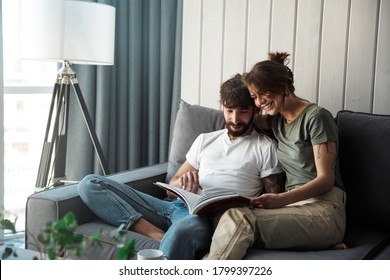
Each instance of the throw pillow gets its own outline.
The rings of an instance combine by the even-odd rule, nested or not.
[[[179,110],[178,110],[174,127],[170,149],[169,156],[167,174],[166,180],[169,181],[175,175],[177,171],[184,162],[186,154],[194,141],[199,134],[210,132],[225,128],[225,122],[222,110],[213,109],[197,105],[191,105],[182,100],[180,100]]]
[[[337,117],[337,123],[339,131],[339,150],[340,170],[347,195],[346,209],[347,213],[347,222],[355,225],[390,228],[389,224],[390,210],[389,204],[390,192],[390,178],[389,174],[390,168],[390,151],[389,147],[390,139],[390,115],[384,115],[363,113],[348,111],[339,111]]]

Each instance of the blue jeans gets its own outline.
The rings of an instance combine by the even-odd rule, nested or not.
[[[160,244],[160,249],[168,259],[194,259],[197,252],[208,250],[211,242],[212,232],[211,226],[209,218],[196,215],[190,215],[186,207],[183,202],[179,200],[169,201],[163,200],[141,192],[134,189],[125,184],[120,183],[99,175],[88,175],[78,184],[78,191],[83,202],[99,217],[106,222],[117,227],[124,223],[126,229],[128,229],[137,221],[142,217],[160,229],[167,230]]]

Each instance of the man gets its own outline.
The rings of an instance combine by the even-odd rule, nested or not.
[[[243,196],[252,197],[259,196],[263,189],[271,188],[278,184],[277,180],[282,171],[278,164],[275,143],[265,135],[257,133],[253,128],[252,124],[256,110],[254,102],[242,81],[240,75],[236,75],[221,85],[221,103],[223,107],[226,125],[226,129],[199,135],[187,154],[185,162],[180,168],[169,183],[198,194],[201,189],[205,193],[233,190]],[[168,259],[194,259],[197,252],[208,250],[211,240],[212,230],[209,218],[190,214],[182,201],[178,199],[171,201],[162,200],[137,191],[130,187],[97,175],[89,175],[80,182],[78,189],[82,200],[102,219],[115,226],[125,224],[125,228],[142,234],[160,242],[160,248]]]

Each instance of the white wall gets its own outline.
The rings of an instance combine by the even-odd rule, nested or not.
[[[222,82],[236,73],[241,73],[250,70],[255,62],[266,59],[268,51],[288,51],[291,55],[290,67],[295,75],[296,94],[329,109],[333,114],[342,109],[390,115],[390,0],[184,0],[183,15],[182,87],[181,96],[187,102],[215,108],[219,108],[219,87]]]

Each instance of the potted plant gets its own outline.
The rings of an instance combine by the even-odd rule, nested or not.
[[[83,255],[84,249],[87,243],[92,246],[100,246],[101,231],[97,231],[93,236],[86,237],[76,232],[78,225],[77,221],[73,212],[68,212],[64,217],[58,220],[47,223],[38,236],[32,236],[33,244],[39,252],[39,259],[51,259],[49,260],[68,258],[81,258]],[[135,247],[135,241],[133,240],[126,242],[125,237],[125,231],[122,225],[115,230],[111,232],[111,236],[119,249],[117,256],[118,259],[130,259],[134,257]],[[12,256],[17,257],[17,250],[11,246],[6,246],[1,259],[6,259]],[[7,219],[1,220],[1,227],[16,233],[15,227],[16,220],[13,222]]]

